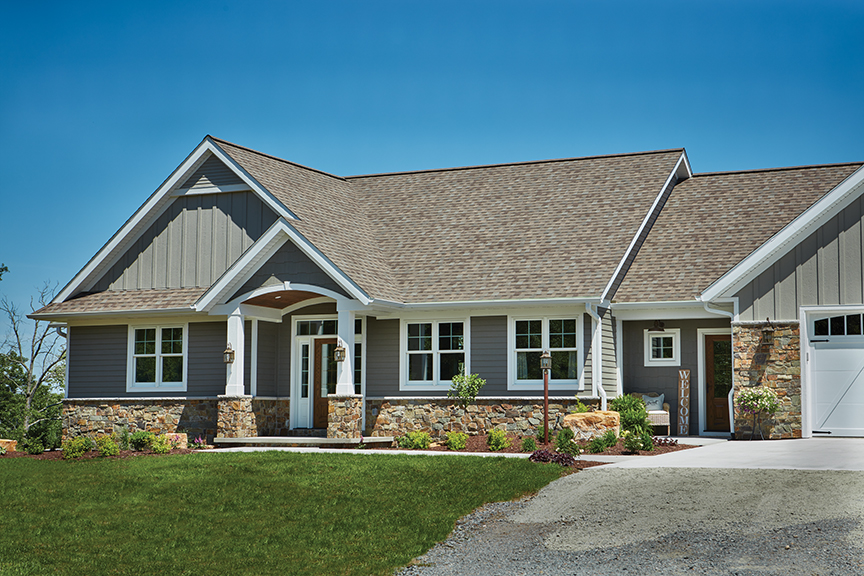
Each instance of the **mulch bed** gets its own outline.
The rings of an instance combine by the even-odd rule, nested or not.
[[[120,451],[119,456],[104,457],[108,459],[122,459],[143,456],[154,456],[183,455],[192,453],[193,449],[175,449],[166,454],[157,454],[149,450],[139,451]],[[64,458],[61,450],[51,450],[40,454],[32,455],[22,452],[7,452],[7,454],[0,456],[0,459],[7,458],[28,458],[40,460],[60,460]],[[89,451],[83,455],[80,459],[89,459],[100,458],[99,451]]]

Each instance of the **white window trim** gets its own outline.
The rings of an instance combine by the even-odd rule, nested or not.
[[[452,382],[448,380],[440,381],[440,352],[438,348],[438,328],[441,323],[450,323],[459,322],[463,324],[463,352],[465,356],[465,374],[471,374],[470,363],[470,317],[459,318],[455,317],[445,318],[415,318],[407,319],[403,317],[400,321],[400,359],[399,364],[400,380],[399,387],[400,391],[436,391],[449,390]],[[408,379],[408,324],[418,324],[421,323],[432,323],[433,359],[433,380],[419,383],[410,383]]]
[[[643,358],[645,367],[659,367],[680,366],[681,359],[680,346],[681,348],[680,329],[676,328],[668,328],[662,332],[652,331],[649,329],[644,329],[643,334],[644,349]],[[667,337],[671,336],[673,340],[673,357],[670,359],[658,359],[656,360],[651,358],[651,337]]]
[[[507,355],[508,373],[508,390],[543,390],[543,380],[516,380],[517,365],[516,358],[516,322],[527,320],[542,320],[542,350],[549,350],[549,320],[576,319],[577,379],[549,380],[549,390],[583,390],[580,386],[585,367],[584,326],[584,314],[582,310],[576,311],[571,309],[556,313],[549,313],[513,316],[508,316]]]
[[[149,391],[168,392],[183,392],[187,391],[189,358],[188,351],[188,323],[175,323],[157,324],[148,323],[128,325],[127,368],[127,379],[126,392],[145,392]],[[182,328],[183,332],[183,355],[183,374],[181,383],[161,384],[161,363],[159,359],[161,355],[161,334],[163,329]],[[135,330],[155,328],[157,337],[156,343],[157,373],[159,377],[155,383],[137,384],[135,380]]]

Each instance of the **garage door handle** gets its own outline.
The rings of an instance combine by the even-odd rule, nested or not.
[[[811,343],[824,342],[829,342],[829,340],[827,339],[811,339],[810,341]]]

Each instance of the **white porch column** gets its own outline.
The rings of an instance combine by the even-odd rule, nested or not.
[[[355,312],[352,310],[345,310],[340,306],[341,302],[337,302],[338,322],[338,331],[339,343],[346,348],[346,357],[344,361],[339,364],[336,391],[336,395],[340,396],[353,395],[355,392],[353,378],[354,373],[353,369],[354,349],[354,334]]]
[[[234,362],[226,365],[226,383],[225,396],[240,396],[244,395],[244,364],[245,348],[244,317],[238,309],[229,314],[227,324],[227,342],[235,352]]]

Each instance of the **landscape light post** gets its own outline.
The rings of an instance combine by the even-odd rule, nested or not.
[[[548,422],[549,410],[548,406],[549,386],[549,373],[552,367],[551,355],[548,350],[544,350],[540,357],[541,370],[543,371],[544,385],[544,444],[548,444]]]

